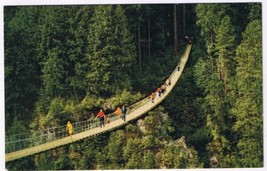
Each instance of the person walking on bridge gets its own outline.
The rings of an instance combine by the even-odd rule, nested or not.
[[[68,131],[68,135],[71,136],[73,133],[73,127],[70,121],[69,120],[66,126],[66,130]]]
[[[156,98],[155,92],[152,92],[150,96],[151,102],[154,103],[154,102],[155,96]]]
[[[125,122],[126,121],[126,117],[127,109],[125,105],[126,104],[123,104],[122,109],[122,118],[124,121]]]
[[[161,87],[161,94],[164,94],[166,89],[166,87],[164,83]]]
[[[101,127],[105,127],[104,121],[105,115],[105,114],[101,108],[99,112],[96,117],[97,118],[99,118],[100,126]]]
[[[118,117],[119,119],[121,117],[122,113],[122,109],[118,106],[115,112],[114,112]]]
[[[169,77],[168,82],[168,86],[171,86],[171,79]]]
[[[161,89],[158,87],[156,91],[158,99],[160,96],[161,98]]]

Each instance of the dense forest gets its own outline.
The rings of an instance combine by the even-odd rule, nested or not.
[[[4,6],[4,55],[5,97],[5,136],[26,132],[31,132],[49,127],[66,125],[68,120],[75,122],[85,120],[96,115],[96,111],[100,108],[107,112],[114,111],[116,106],[125,101],[129,105],[147,96],[153,91],[167,78],[178,62],[186,46],[185,35],[193,36],[193,45],[189,59],[178,83],[163,103],[140,119],[114,131],[14,161],[5,163],[8,170],[49,170],[70,169],[74,170],[97,169],[149,169],[196,168],[263,167],[263,115],[262,70],[262,3],[215,3],[211,4],[140,4],[116,5]]]

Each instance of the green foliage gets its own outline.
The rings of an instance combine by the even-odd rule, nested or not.
[[[146,169],[157,169],[158,167],[155,160],[154,155],[149,149],[148,152],[147,150],[143,157],[143,167],[141,168]]]
[[[210,130],[206,127],[203,127],[195,131],[192,135],[188,137],[188,141],[190,141],[193,145],[194,146],[200,148],[205,148],[206,143],[210,142],[212,137],[211,136]]]
[[[238,136],[238,153],[240,156],[240,167],[261,167],[263,164],[263,135],[262,133],[263,129],[262,112],[263,114],[262,79],[262,51],[261,36],[262,38],[261,21],[255,20],[248,25],[246,30],[243,35],[243,39],[241,43],[237,49],[237,60],[236,77],[239,79],[236,79],[237,92],[236,93],[236,102],[232,110],[233,113],[236,118],[236,121],[233,127],[234,130]]]
[[[248,18],[249,22],[251,22],[255,20],[261,20],[262,18],[262,4],[260,3],[254,3],[252,4],[248,4],[249,13]]]
[[[63,65],[62,67],[63,62],[58,56],[58,49],[52,49],[52,50],[48,52],[48,56],[46,61],[44,62],[44,66],[42,71],[43,73],[43,82],[45,89],[45,94],[48,96],[55,97],[55,95],[61,94],[64,88],[62,83],[63,79],[64,71]]]
[[[121,168],[130,169],[154,169],[161,168],[166,162],[169,163],[167,168],[183,168],[198,167],[198,158],[194,155],[198,155],[192,150],[190,155],[172,142],[169,142],[169,132],[165,132],[164,136],[162,135],[162,131],[160,127],[166,127],[166,123],[170,122],[166,114],[162,113],[165,110],[161,107],[156,109],[156,112],[152,113],[145,117],[144,122],[146,126],[146,133],[142,133],[137,126],[131,125],[127,125],[125,131],[119,130],[111,133],[109,139],[107,146],[106,145],[102,152],[106,155],[97,154],[98,168],[101,169],[123,169]],[[150,122],[153,117],[150,116],[152,115],[161,122],[156,122],[161,125],[158,127]],[[167,145],[166,144],[170,143],[171,148],[166,151]],[[168,159],[171,161],[167,161],[166,156],[170,156]],[[155,133],[148,130],[153,130],[153,128]],[[155,117],[157,113],[159,117]]]
[[[5,35],[4,40],[5,49],[4,53],[5,67],[5,109],[6,129],[11,126],[13,119],[17,118],[27,123],[27,125],[33,116],[32,114],[35,100],[36,102],[39,86],[39,82],[40,80],[38,76],[40,72],[37,65],[39,61],[37,57],[36,47],[39,37],[35,33],[35,31],[38,27],[38,16],[39,10],[35,8],[31,7],[27,8],[19,7],[5,7],[4,13],[5,27],[4,31]],[[25,114],[28,117],[24,117]]]
[[[15,119],[11,127],[9,128],[11,129],[8,129],[6,134],[10,136],[10,135],[14,135],[20,133],[26,133],[27,131],[26,126],[23,121],[22,121]]]
[[[88,80],[86,78],[85,80],[86,76],[90,71],[90,67],[87,60],[86,55],[86,49],[88,45],[88,40],[87,36],[89,33],[89,28],[91,23],[90,20],[93,13],[94,7],[92,6],[82,6],[77,8],[77,11],[73,17],[74,18],[70,18],[70,32],[68,37],[70,37],[67,42],[68,47],[70,47],[67,52],[67,55],[70,61],[69,62],[69,70],[68,72],[69,76],[67,79],[67,81],[70,85],[74,93],[81,96],[84,95],[88,84]]]
[[[99,6],[95,8],[94,14],[92,18],[92,23],[89,32],[88,40],[89,44],[87,51],[88,63],[91,67],[90,71],[86,77],[89,82],[88,88],[88,92],[96,94],[105,97],[109,96],[109,92],[115,92],[119,89],[129,89],[131,86],[130,76],[129,76],[131,67],[134,59],[134,47],[132,43],[132,36],[129,31],[127,25],[127,21],[122,7],[118,5],[110,6]]]
[[[103,141],[106,137],[104,136],[99,136],[101,137],[96,137],[88,139],[83,140],[80,142],[74,144],[70,144],[69,149],[68,156],[70,160],[71,164],[72,167],[76,170],[82,170],[86,168],[89,169],[96,169],[96,167],[97,157],[100,156],[99,160],[104,161],[106,152],[101,150],[105,144]]]
[[[34,158],[35,162],[35,166],[37,169],[38,170],[64,170],[68,168],[70,168],[70,163],[68,158],[66,154],[67,152],[67,147],[59,147],[59,148],[39,154],[37,154]]]
[[[219,158],[220,162],[220,167],[225,167],[228,165],[224,165],[224,162],[225,156],[231,152],[230,149],[231,144],[229,140],[228,139],[227,135],[224,135],[224,131],[225,132],[229,129],[226,120],[228,116],[228,112],[226,109],[226,103],[225,101],[223,88],[224,88],[223,84],[217,76],[216,74],[213,74],[208,83],[207,87],[205,88],[207,93],[206,97],[205,98],[205,106],[206,108],[205,113],[207,117],[206,120],[206,125],[210,131],[210,134],[212,138],[212,141],[208,143],[207,148],[209,152],[211,157],[215,155]]]
[[[201,34],[206,40],[206,45],[208,49],[208,51],[212,52],[212,49],[209,50],[209,47],[213,47],[212,46],[214,42],[216,33],[217,33],[217,29],[220,24],[221,20],[225,15],[227,11],[228,8],[229,10],[229,4],[223,4],[215,3],[213,4],[197,4],[196,7],[196,12],[197,20],[196,24],[200,27],[201,27]]]
[[[184,149],[174,144],[169,144],[162,149],[158,151],[155,157],[156,159],[156,163],[158,163],[159,164],[161,169],[180,168],[196,168],[201,167],[201,166],[198,161],[199,160],[195,157],[196,152],[192,149]]]
[[[50,105],[49,108],[48,113],[40,118],[39,123],[40,123],[40,127],[45,128],[53,126],[64,125],[65,125],[68,120],[69,120],[71,113],[67,113],[64,109],[65,103],[63,99],[61,98],[56,98],[52,100]]]
[[[213,167],[209,160],[214,156],[219,160],[217,167],[263,167],[263,143],[262,50],[261,3],[234,4],[186,4],[178,7],[178,33],[182,36],[183,26],[195,36],[191,55],[178,84],[162,105],[149,113],[143,120],[142,130],[134,122],[117,131],[62,147],[6,164],[8,170],[59,169],[141,169]],[[65,125],[67,120],[82,121],[95,116],[95,112],[101,107],[108,111],[123,103],[130,105],[151,93],[165,80],[175,66],[180,56],[173,55],[173,22],[172,13],[173,5],[130,5],[58,6],[4,7],[5,79],[5,98],[6,134],[14,134],[24,132],[34,133],[39,129],[55,126]],[[187,139],[187,147],[177,145],[171,140],[184,135]],[[136,52],[137,47],[141,49],[138,56]]]
[[[142,73],[136,72],[137,68],[134,68],[135,73],[133,75],[133,82],[134,90],[148,95],[153,91],[154,91],[158,88],[159,84],[163,84],[166,79],[167,79],[167,75],[171,74],[176,65],[177,64],[172,61],[179,61],[180,54],[176,56],[173,53],[173,48],[168,48],[163,55],[159,51],[157,54],[157,50],[155,50],[155,54],[153,60],[149,61],[143,68]]]
[[[140,139],[128,139],[126,144],[123,150],[123,158],[124,158],[126,163],[125,168],[128,169],[138,169],[142,168],[142,150],[140,145],[141,141]]]
[[[102,169],[106,168],[111,169],[119,169],[123,167],[124,166],[124,162],[123,153],[124,152],[123,147],[124,147],[126,143],[125,139],[126,140],[124,131],[120,130],[119,131],[113,132],[111,134],[109,138],[108,144],[101,153],[96,156],[97,158],[98,164],[100,165],[98,169]]]
[[[148,135],[146,136],[142,139],[142,140],[141,144],[144,149],[152,149],[156,147],[157,145],[155,139],[156,138],[152,135]]]
[[[165,138],[169,136],[169,134],[173,132],[174,130],[170,119],[167,113],[165,112],[163,107],[158,107],[156,110],[149,112],[149,116],[148,116],[144,119],[144,123],[146,130],[146,135],[151,135],[154,137],[161,137]]]
[[[98,97],[91,95],[86,96],[83,100],[82,100],[80,105],[79,106],[80,109],[92,109],[94,107],[101,106],[99,105],[103,103],[103,99],[101,98],[96,98]]]
[[[203,93],[207,94],[206,89],[207,85],[208,87],[209,80],[210,78],[206,76],[212,74],[211,70],[212,71],[211,67],[210,67],[208,59],[204,59],[200,57],[198,61],[196,63],[194,67],[194,74],[196,85],[201,89]]]
[[[233,80],[235,73],[235,62],[234,57],[236,44],[235,37],[235,30],[230,21],[237,18],[228,16],[234,8],[231,6],[223,4],[215,4],[205,5],[201,4],[196,7],[198,20],[197,23],[201,28],[202,37],[205,35],[207,51],[209,56],[209,60],[203,59],[199,60],[195,68],[196,82],[204,91],[206,95],[203,105],[206,110],[203,111],[207,118],[206,125],[210,131],[210,135],[212,136],[212,141],[208,143],[207,147],[210,157],[215,156],[219,158],[220,164],[216,167],[228,167],[233,160],[227,160],[226,156],[232,156],[231,142],[228,138],[233,138],[233,132],[231,129],[233,122],[228,122],[233,120],[229,110],[232,104],[230,102],[234,101],[231,96],[234,88],[233,84]],[[210,14],[205,17],[204,14]],[[220,11],[217,13],[214,11]]]
[[[11,170],[17,171],[24,170],[31,170],[33,167],[35,163],[32,156],[24,158],[22,158],[22,159],[9,162],[6,163],[6,169]]]
[[[217,64],[218,66],[218,71],[220,75],[220,79],[223,80],[224,84],[225,97],[227,94],[227,92],[229,88],[228,83],[235,71],[231,68],[235,68],[234,58],[235,50],[235,36],[234,27],[232,26],[231,19],[229,16],[225,16],[222,20],[216,36],[216,39],[215,48],[217,52],[218,58]]]
[[[35,157],[35,166],[38,170],[42,170],[55,169],[53,166],[53,158],[52,153],[43,153],[39,154],[39,155]]]
[[[143,134],[137,125],[127,124],[127,126],[125,128],[126,139],[130,138],[134,139],[135,138],[141,138]]]
[[[109,104],[109,108],[115,109],[117,105],[118,106],[121,106],[123,104],[130,105],[136,102],[142,98],[142,94],[141,93],[133,94],[131,92],[124,89],[123,90],[117,91],[117,93],[113,96],[105,101],[107,102],[105,103]]]

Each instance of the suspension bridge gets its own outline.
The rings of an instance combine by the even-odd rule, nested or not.
[[[11,135],[5,137],[5,161],[7,162],[19,159],[28,156],[33,155],[45,151],[68,144],[81,140],[85,138],[96,136],[104,133],[108,131],[111,131],[127,124],[131,121],[135,120],[149,111],[155,107],[165,99],[174,87],[178,81],[188,59],[191,49],[192,45],[188,44],[178,64],[174,70],[166,81],[171,81],[171,85],[167,86],[165,93],[161,95],[161,97],[155,99],[153,104],[147,97],[138,102],[130,106],[127,114],[125,122],[114,114],[108,114],[110,119],[110,123],[104,127],[100,128],[99,126],[99,122],[94,119],[90,119],[85,121],[73,123],[74,133],[72,136],[68,136],[66,132],[66,125],[63,126],[41,130],[30,133]]]

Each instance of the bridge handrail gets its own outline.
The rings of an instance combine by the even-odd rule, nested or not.
[[[15,151],[30,147],[53,141],[57,139],[60,139],[68,136],[66,129],[66,126],[60,126],[56,127],[52,127],[27,133],[16,134],[9,136],[5,136],[6,153],[14,152]],[[89,130],[99,126],[100,124],[98,119],[89,119],[84,121],[80,121],[73,123],[74,134]],[[127,114],[131,113],[139,107],[145,104],[149,101],[147,97],[146,97],[141,100],[129,106]],[[112,122],[116,120],[119,119],[115,113],[110,113],[106,115],[109,117],[111,123]]]

